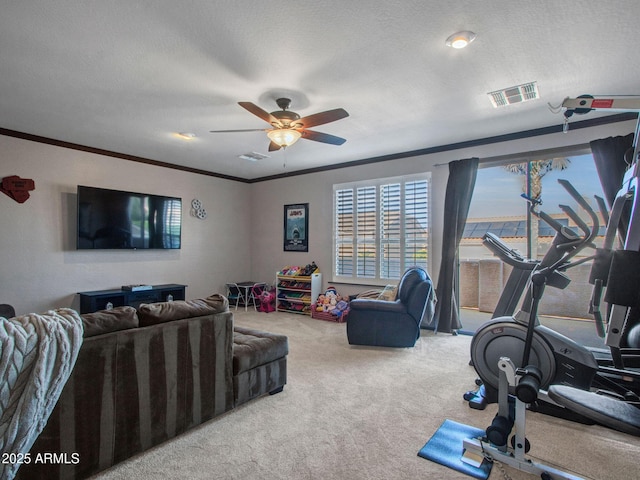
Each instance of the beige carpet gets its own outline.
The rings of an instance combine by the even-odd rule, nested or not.
[[[470,337],[425,333],[413,349],[352,347],[346,342],[346,325],[311,319],[302,315],[246,312],[239,310],[235,317],[236,324],[288,335],[290,344],[288,363],[288,383],[282,393],[257,399],[94,477],[101,480],[122,479],[313,479],[332,480],[355,479],[467,479],[472,478],[416,456],[418,451],[446,418],[485,429],[498,409],[494,404],[483,411],[471,410],[462,398],[463,393],[474,386],[475,371],[468,364]],[[527,436],[533,445],[530,454],[541,461],[568,469],[587,478],[609,480],[639,478],[637,463],[640,459],[640,439],[597,426],[585,426],[535,413],[527,413]],[[514,480],[537,478],[505,466],[506,471]],[[490,480],[506,478],[495,465]]]

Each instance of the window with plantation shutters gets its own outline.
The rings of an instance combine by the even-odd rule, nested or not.
[[[334,185],[334,281],[349,281],[367,284],[382,284],[399,279],[404,271],[414,265],[428,268],[429,232],[429,174],[415,176],[386,179],[348,184]]]

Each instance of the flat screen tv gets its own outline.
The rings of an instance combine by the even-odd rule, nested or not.
[[[77,249],[181,249],[181,225],[182,203],[181,198],[113,190],[79,185],[77,189]]]

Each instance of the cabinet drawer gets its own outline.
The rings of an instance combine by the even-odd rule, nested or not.
[[[147,290],[149,291],[130,292],[127,294],[128,298],[128,304],[134,308],[138,308],[140,304],[145,303],[155,303],[161,301],[161,297],[160,292],[151,290]]]

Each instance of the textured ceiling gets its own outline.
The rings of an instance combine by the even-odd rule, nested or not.
[[[566,96],[640,94],[640,63],[638,59],[640,3],[636,0],[558,2],[513,0],[442,2],[431,0],[374,0],[222,1],[27,0],[3,3],[0,18],[0,128],[246,179],[250,179],[561,124],[563,116],[551,113],[547,103],[558,105]],[[351,116],[313,129],[348,139],[342,147],[304,140],[257,163],[240,159],[239,155],[253,151],[267,154],[268,140],[264,132],[208,133],[212,130],[268,128],[267,124],[236,104],[240,101],[253,102],[269,112],[277,109],[274,99],[284,96],[292,99],[291,109],[303,116],[342,106]],[[536,80],[542,99],[499,109],[492,108],[487,92]],[[473,30],[478,38],[464,51],[445,47],[445,38],[458,30]],[[190,141],[180,140],[175,132],[192,132],[198,136]]]

